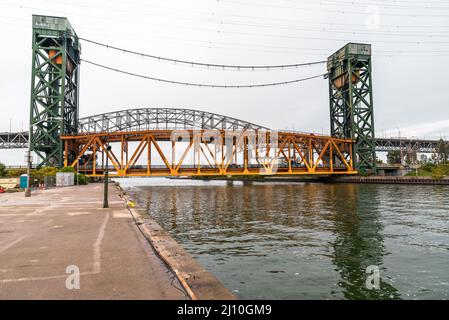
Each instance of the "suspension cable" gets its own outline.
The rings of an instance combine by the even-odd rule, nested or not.
[[[176,59],[158,56],[139,52],[125,49],[91,40],[84,38],[79,37],[79,39],[93,44],[122,52],[149,58],[155,59],[160,61],[164,61],[171,62],[193,66],[198,66],[210,68],[219,68],[224,70],[228,69],[241,70],[248,70],[252,71],[259,70],[263,70],[268,71],[278,69],[286,69],[303,67],[326,63],[326,60],[306,63],[289,64],[277,65],[236,65],[218,64],[198,62],[183,60]]]
[[[280,82],[256,84],[232,85],[207,84],[199,83],[185,82],[165,79],[148,76],[127,71],[111,67],[87,60],[82,59],[80,60],[84,62],[98,67],[128,75],[142,78],[161,82],[181,85],[201,87],[218,88],[249,88],[264,87],[277,86],[291,84],[313,79],[326,76],[328,74],[321,74],[309,77]]]

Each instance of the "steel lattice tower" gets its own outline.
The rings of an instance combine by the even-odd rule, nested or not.
[[[353,151],[355,156],[355,167],[359,170],[370,172],[375,172],[376,166],[374,122],[373,113],[372,78],[371,69],[371,45],[367,44],[349,43],[328,58],[327,66],[329,79],[330,113],[331,127],[331,135],[336,137],[354,139]]]
[[[79,82],[80,46],[78,37],[67,19],[63,17],[57,17],[33,15],[32,58],[31,96],[30,111],[30,150],[35,152],[38,157],[38,167],[45,166],[63,166],[63,145],[59,135],[68,134],[73,134],[77,132],[79,109]]]

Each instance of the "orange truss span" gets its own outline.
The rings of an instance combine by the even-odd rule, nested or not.
[[[78,171],[94,177],[103,175],[107,171],[110,176],[205,176],[228,175],[329,175],[356,174],[353,164],[352,140],[340,139],[334,137],[283,131],[255,130],[154,130],[83,134],[61,137],[64,143],[65,153],[64,166],[74,167]]]

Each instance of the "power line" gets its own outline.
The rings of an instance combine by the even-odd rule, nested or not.
[[[174,41],[164,41],[151,39],[152,41],[171,45],[178,45],[200,47],[210,49],[230,50],[233,51],[257,52],[281,54],[304,54],[323,57],[336,50],[333,48],[309,48],[281,46],[270,46],[257,44],[237,43],[212,41],[180,38],[172,37],[157,37],[164,39],[179,40],[184,42]],[[391,58],[395,57],[400,58],[405,56],[410,57],[449,57],[449,50],[429,50],[421,51],[399,50],[374,50],[373,55],[377,57],[386,57]],[[8,22],[9,25],[19,26],[20,27],[29,28],[29,24],[21,24],[12,22]],[[105,33],[95,32],[91,34],[103,36],[106,34]],[[129,40],[130,35],[126,34],[126,37],[122,37],[120,38]],[[9,17],[4,17],[0,16],[0,19],[5,18],[9,19]],[[102,29],[96,29],[100,31],[106,31]],[[141,37],[136,37],[136,39],[141,39]],[[95,28],[90,28],[91,30]]]
[[[183,43],[171,41],[159,41],[160,43],[177,44],[213,49],[233,50],[259,52],[270,53],[286,53],[291,54],[298,53],[302,53],[321,57],[331,52],[335,51],[335,48],[316,48],[306,47],[308,48],[281,46],[272,46],[252,44],[242,43],[236,43],[200,40],[171,37],[164,37],[152,36],[157,38],[179,40],[183,41]],[[381,57],[394,57],[393,54],[397,54],[396,57],[403,57],[404,53],[408,57],[425,57],[442,56],[446,57],[449,56],[449,50],[423,50],[419,51],[411,50],[375,50],[374,55]],[[8,22],[9,25],[14,25],[29,28],[29,24],[20,24],[13,22]],[[94,32],[95,35],[103,36],[105,34],[101,32]],[[191,44],[193,43],[205,43],[205,45]],[[218,45],[229,45],[233,47],[224,47]],[[13,18],[0,16],[0,18],[9,19]],[[311,53],[307,51],[320,52],[322,53]],[[128,35],[122,39],[129,39],[129,35]],[[107,31],[104,29],[96,29],[100,31]],[[440,55],[432,55],[429,53],[435,53]],[[263,49],[252,49],[254,48],[265,48]],[[96,28],[89,28],[90,31]],[[249,48],[242,48],[239,46],[247,47]],[[21,19],[13,19],[14,21]],[[138,36],[137,39],[141,39]],[[157,41],[159,40],[152,40],[153,41]]]
[[[371,36],[372,35],[379,35],[399,37],[399,36],[410,37],[416,37],[418,36],[430,38],[441,37],[449,37],[449,33],[439,31],[430,33],[425,31],[401,32],[394,31],[394,32],[388,30],[386,31],[366,31],[342,29],[337,29],[322,27],[290,25],[277,25],[261,23],[250,23],[242,21],[235,21],[217,20],[209,19],[208,22],[224,25],[246,26],[253,27],[259,27],[273,29],[299,30],[303,31],[322,32],[327,32],[349,34],[353,35],[364,34]]]
[[[352,42],[363,42],[363,40],[358,40],[350,38],[328,38],[317,36],[295,36],[279,34],[264,33],[250,32],[234,31],[224,30],[218,30],[209,28],[205,28],[188,26],[180,26],[171,24],[151,23],[151,25],[163,27],[167,28],[199,30],[210,32],[216,32],[218,31],[223,34],[243,35],[248,36],[271,37],[275,38],[292,39],[307,39],[321,41],[325,40],[337,42],[337,41]],[[408,40],[371,40],[371,42],[383,43],[406,44],[449,44],[449,41],[421,41],[420,39]]]
[[[350,38],[329,38],[317,36],[304,36],[300,35],[298,36],[278,34],[266,33],[248,32],[236,31],[220,30],[219,32],[223,34],[242,35],[249,36],[262,37],[266,37],[288,39],[307,39],[321,41],[328,41],[341,42],[339,41],[348,42],[364,42],[361,40]],[[426,44],[449,44],[449,41],[421,41],[420,39],[400,40],[374,40],[374,39],[370,41],[373,43],[383,43],[406,44],[417,44],[421,45]],[[154,23],[153,25],[171,28],[184,29],[198,30],[210,32],[217,32],[217,30],[208,28],[195,27],[185,26],[178,26],[170,24],[160,24]]]
[[[328,30],[322,27],[313,29],[315,28],[296,26],[290,26],[286,25],[282,26],[278,26],[259,24],[252,24],[236,21],[238,22],[232,22],[213,19],[208,19],[206,20],[202,19],[202,21],[212,22],[213,23],[234,25],[257,26],[278,29],[294,29],[308,31],[317,31],[315,32],[331,31],[337,33],[345,33],[353,35],[362,34],[375,35],[398,36],[403,35],[412,37],[423,36],[427,38],[444,37],[448,36],[446,32],[441,32],[430,34],[423,31],[414,31],[408,34],[398,33],[397,31],[404,26],[389,26],[398,30],[388,32],[365,32],[350,30]],[[420,42],[417,38],[416,41],[377,41],[377,42],[400,43],[433,44],[440,43],[442,42]],[[152,25],[174,28],[187,28],[184,26],[180,27],[172,24],[158,24],[153,22]],[[339,25],[356,26],[358,24],[330,23],[320,22],[320,25],[327,24],[331,26]],[[407,27],[420,28],[426,28],[424,27],[435,28],[440,27],[444,28],[449,26],[427,26],[416,25]],[[189,28],[191,29],[209,31],[218,31],[213,29],[195,28]],[[195,19],[191,19],[184,17],[177,17],[177,19],[197,21]],[[90,17],[98,19],[98,17],[83,14],[80,16]],[[34,8],[21,6],[21,8],[25,8],[37,10],[41,10],[38,8]],[[307,23],[316,23],[311,21],[301,21]],[[253,18],[248,16],[235,16],[240,17]],[[261,20],[273,20],[269,18],[264,18]],[[290,20],[282,19],[282,21],[296,21],[294,20]],[[282,35],[272,35],[274,36],[282,38]],[[118,20],[120,21],[129,22],[129,20]],[[320,40],[320,39],[307,37],[307,38],[312,39]],[[230,33],[227,31],[220,31],[224,33]],[[260,35],[258,34],[247,34],[250,35]],[[382,27],[388,27],[383,24]],[[330,39],[322,39],[323,40],[332,40]],[[1,5],[9,5],[7,4],[0,4]],[[306,38],[304,37],[297,37],[300,38]],[[341,38],[336,40],[342,40]],[[144,13],[146,15],[150,14]]]
[[[301,19],[302,20],[281,18],[254,16],[220,13],[220,16],[254,19],[258,21],[263,21],[268,20],[286,22],[296,22],[324,25],[334,26],[336,25],[360,27],[365,27],[365,24],[343,23],[335,21],[330,22],[326,21],[313,21]],[[185,18],[185,15],[179,16],[174,16],[173,11],[185,12],[200,15],[216,15],[215,13],[200,11],[195,11],[163,6],[155,6],[158,8],[165,10],[170,10],[170,18],[176,17],[176,19],[191,20]],[[392,25],[382,24],[382,28],[392,28],[396,29],[409,28],[417,29],[430,28],[448,28],[449,25],[423,25],[419,24],[407,25]],[[14,4],[2,3],[0,5],[10,6],[23,9],[22,8],[45,11],[40,8]],[[114,10],[111,8],[106,8],[102,7],[101,10],[107,10],[117,12],[123,12],[123,10]],[[98,19],[103,17],[92,16],[84,14],[76,14],[85,17],[90,17]],[[143,15],[157,16],[154,13],[143,12]],[[82,6],[87,8],[100,9],[100,7]],[[62,3],[59,1],[55,2],[47,0],[40,0],[52,3]],[[81,6],[80,4],[71,3],[71,5]],[[65,15],[70,13],[64,12]],[[154,8],[152,4],[152,12]],[[128,20],[120,20],[123,21],[130,21]],[[126,11],[130,13],[132,11]]]
[[[321,58],[335,51],[335,48],[307,48],[283,46],[268,46],[260,44],[235,43],[229,42],[223,42],[194,39],[185,39],[173,37],[159,37],[165,40],[159,40],[151,39],[152,42],[156,43],[161,43],[166,45],[187,46],[189,47],[213,49],[263,53],[286,54],[306,54],[309,56],[317,56]],[[449,57],[449,51],[439,50],[414,51],[406,50],[375,50],[372,56],[381,57],[404,57],[405,54],[408,57]],[[91,34],[93,35],[104,36],[105,34],[100,32],[96,32]],[[130,35],[128,35],[119,38],[129,40]],[[133,35],[131,37],[140,40],[143,38]],[[170,42],[166,40],[170,38]]]
[[[89,64],[109,70],[128,75],[151,80],[167,83],[174,84],[190,86],[202,87],[215,88],[248,88],[265,87],[285,85],[301,82],[325,76],[327,74],[321,74],[305,78],[286,81],[281,82],[277,82],[257,84],[233,85],[228,85],[208,84],[178,81],[159,78],[138,74],[131,72],[111,67],[94,62],[84,59],[80,60]]]
[[[272,50],[261,50],[236,48],[222,47],[214,45],[219,43],[217,42],[213,41],[202,41],[210,44],[202,47],[210,48],[213,47],[213,48],[229,50],[241,50],[258,52],[289,53],[293,53],[289,51],[288,52],[284,51],[278,51],[278,49],[299,50],[304,51],[302,50],[313,51],[323,51],[324,49],[317,50],[309,47],[307,48],[300,48],[274,47],[270,48],[269,46],[255,46],[257,47],[261,47],[265,48],[276,49],[276,51]],[[392,57],[391,53],[394,53],[400,54],[404,53],[410,56],[410,51],[406,50],[402,51],[396,51],[376,50],[375,52],[377,56],[382,56],[376,53],[389,54],[385,56]],[[434,53],[444,53],[444,56],[447,56],[448,51],[432,51],[427,50],[423,51],[412,52],[414,54],[426,54],[431,52]],[[415,42],[420,45],[422,44],[435,43],[437,42]],[[449,43],[449,42],[440,41],[437,43],[444,44]],[[319,60],[322,58],[322,54],[314,54],[312,55],[320,56]],[[236,45],[246,46],[247,48],[248,44],[237,44]],[[419,25],[414,27],[424,28],[424,26]],[[378,41],[374,40],[373,42],[388,42],[386,41]],[[203,30],[211,31],[213,30],[207,29],[200,29]],[[239,16],[242,17],[253,18],[248,16]],[[415,43],[413,42],[402,42],[400,43]],[[265,34],[265,36],[275,36],[270,34],[269,35]],[[30,7],[26,7],[20,7],[32,9]],[[83,16],[92,17],[87,15],[80,15]],[[349,39],[344,41],[346,42],[350,41]],[[399,26],[395,26],[395,28],[399,28]],[[227,34],[229,32],[223,31]],[[251,33],[251,35],[257,35],[252,33]],[[38,7],[36,10],[40,10]],[[29,26],[29,23],[25,24]],[[282,37],[281,35],[276,37]],[[390,43],[393,41],[387,41]],[[5,4],[0,4],[1,5],[7,5]],[[342,40],[341,38],[337,40]],[[398,42],[397,40],[393,42]],[[333,51],[334,49],[329,50]],[[172,25],[169,26],[173,27]],[[315,39],[319,38],[312,38]]]
[[[395,4],[396,1],[390,1],[386,4],[379,1],[364,2],[358,1],[359,2],[351,1],[341,1],[321,0],[319,1],[314,1],[312,2],[308,1],[304,4],[319,5],[321,6],[325,5],[336,6],[340,7],[344,6],[357,7],[378,6],[378,7],[395,9],[396,8],[405,9],[428,10],[432,10],[449,9],[449,6],[437,6],[435,5],[446,4],[448,3],[445,1],[432,3],[419,1],[420,2],[410,2],[421,4],[417,6],[416,5],[404,4],[408,1],[398,1],[402,4]],[[287,2],[298,4],[302,4],[301,1],[289,0],[281,0]]]
[[[175,41],[164,41],[151,39],[151,41],[172,45],[178,45],[200,47],[210,49],[229,50],[234,51],[257,52],[281,54],[304,54],[322,57],[336,50],[333,48],[321,48],[278,46],[270,46],[258,44],[238,43],[213,41],[190,39],[171,37],[164,37],[152,36],[163,39],[179,40],[183,42]],[[399,58],[405,55],[408,57],[449,57],[449,50],[427,50],[423,51],[405,50],[374,50],[373,55],[377,57],[386,57],[391,58],[395,57]],[[91,32],[91,34],[102,36],[110,32],[103,29],[89,28],[89,30],[94,30],[103,31],[105,32]],[[12,25],[27,28],[29,28],[29,23],[21,24],[14,22],[8,22],[8,25]],[[129,40],[130,35],[123,33],[121,34],[126,36],[119,38]],[[0,19],[11,19],[13,18],[0,16]],[[141,37],[136,37],[134,33],[131,37],[135,37],[137,39],[141,39]],[[21,20],[19,19],[12,19],[14,20]],[[117,35],[121,33],[115,33]]]
[[[307,63],[276,65],[236,65],[218,64],[198,62],[183,60],[176,59],[158,56],[125,49],[102,43],[84,38],[80,37],[79,39],[93,44],[120,51],[122,52],[150,58],[155,59],[161,61],[165,61],[188,65],[193,66],[200,66],[210,68],[230,69],[245,70],[270,70],[281,69],[296,68],[304,66],[309,66],[326,63],[326,61],[318,61]]]
[[[264,7],[285,9],[294,10],[299,10],[320,12],[337,13],[345,15],[350,14],[366,14],[366,12],[355,11],[335,9],[315,8],[302,7],[294,6],[276,5],[265,3],[259,3],[243,1],[231,0],[222,0],[221,3],[238,4],[236,5],[253,6]],[[406,14],[398,13],[382,12],[382,15],[389,16],[398,16],[419,18],[438,17],[444,18],[449,17],[448,15],[434,14]]]

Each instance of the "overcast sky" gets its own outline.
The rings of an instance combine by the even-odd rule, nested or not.
[[[323,60],[348,42],[372,43],[373,57],[373,81],[376,136],[437,137],[449,135],[449,2],[437,0],[358,1],[354,4],[348,0],[309,1],[305,0],[244,0],[138,1],[0,0],[0,22],[2,33],[2,49],[0,53],[0,131],[8,131],[11,125],[13,132],[28,127],[31,62],[31,14],[66,16],[79,36],[132,50],[179,59],[222,64],[288,64]],[[214,89],[189,87],[160,83],[103,70],[85,63],[81,67],[80,96],[80,117],[128,108],[147,107],[169,107],[190,108],[218,113],[246,120],[272,128],[327,133],[329,129],[328,86],[326,80],[320,78],[301,83],[269,88],[237,89]],[[241,84],[283,81],[317,75],[325,72],[326,64],[289,70],[264,72],[246,72],[214,70],[176,65],[133,56],[82,42],[82,58],[129,71],[156,77],[182,81],[221,84]],[[0,150],[0,161],[22,163],[23,152]]]

